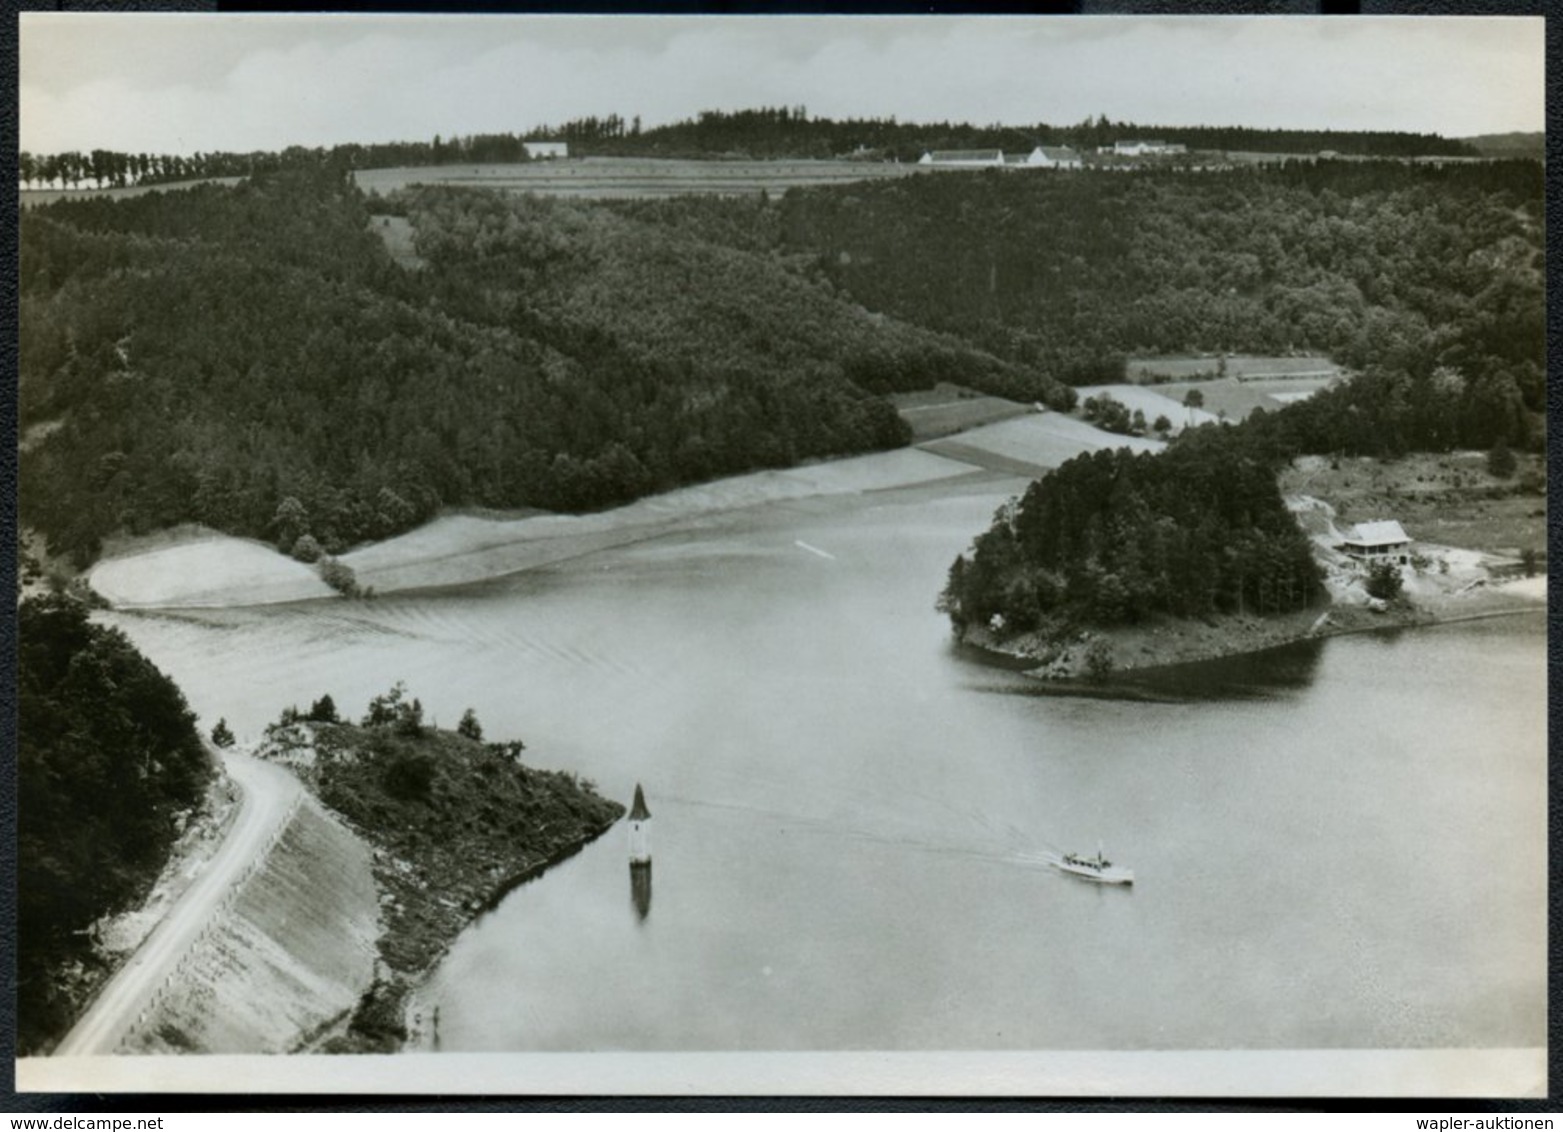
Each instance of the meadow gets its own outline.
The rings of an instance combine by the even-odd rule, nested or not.
[[[733,160],[693,160],[597,157],[513,164],[466,164],[358,170],[354,176],[361,190],[384,195],[414,184],[455,185],[588,199],[630,199],[668,197],[694,193],[733,195],[781,194],[790,188],[837,184],[870,179],[896,178],[919,171],[914,164],[813,160],[781,161]]]
[[[1126,364],[1127,377],[1132,382],[1144,384],[1209,377],[1227,376],[1240,380],[1267,380],[1287,378],[1332,378],[1340,374],[1341,368],[1327,357],[1315,355],[1301,356],[1253,356],[1235,355],[1223,357],[1207,354],[1158,357],[1132,358]]]

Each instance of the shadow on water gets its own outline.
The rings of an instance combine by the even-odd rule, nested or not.
[[[1103,682],[1041,680],[1024,676],[1031,662],[964,645],[952,645],[956,657],[980,667],[1015,673],[1017,678],[1000,682],[970,684],[972,690],[991,694],[1039,697],[1066,697],[1160,703],[1263,699],[1304,691],[1313,685],[1326,643],[1325,639],[1298,641],[1247,654],[1117,673]]]
[[[1130,685],[1154,690],[1181,700],[1259,699],[1308,690],[1314,683],[1327,642],[1323,638],[1294,642],[1258,652],[1124,674],[1123,681]]]
[[[632,862],[629,867],[630,873],[632,902],[636,911],[638,922],[644,922],[649,915],[652,897],[652,870],[650,862]]]

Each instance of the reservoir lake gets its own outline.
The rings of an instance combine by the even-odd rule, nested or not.
[[[1546,1037],[1546,637],[1542,615],[1338,638],[1180,671],[1145,701],[1044,694],[1032,680],[961,653],[933,602],[951,561],[1023,482],[977,477],[928,486],[784,502],[697,517],[673,531],[480,585],[346,602],[103,615],[180,684],[207,729],[222,715],[245,741],[282,711],[330,693],[346,717],[400,679],[444,728],[472,706],[491,740],[523,739],[534,765],[575,771],[627,806],[639,782],[651,813],[652,875],[632,883],[623,825],[505,899],[462,934],[425,989],[425,1006],[439,1009],[438,1049],[464,1051],[1415,1049],[1544,1046]],[[1099,844],[1137,877],[1132,889],[1110,889],[1059,874],[1037,860],[1044,850],[1094,852]]]

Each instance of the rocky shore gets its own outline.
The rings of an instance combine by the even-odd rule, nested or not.
[[[1003,637],[984,627],[970,626],[959,637],[961,645],[986,653],[1062,692],[1128,694],[1122,679],[1151,670],[1257,653],[1304,640],[1545,611],[1545,579],[1535,578],[1499,585],[1483,585],[1463,594],[1404,598],[1379,611],[1367,605],[1338,602],[1289,614],[1269,616],[1230,614],[1198,619],[1154,618],[1133,626],[1074,630],[1066,634],[1039,632]]]
[[[417,1010],[408,1008],[408,994],[440,960],[459,932],[513,888],[573,854],[607,830],[623,814],[623,806],[600,797],[589,781],[524,765],[521,744],[485,744],[458,734],[428,728],[409,735],[391,727],[362,728],[350,724],[295,721],[271,728],[262,756],[291,766],[323,803],[342,816],[372,849],[372,869],[379,896],[381,925],[376,978],[345,1023],[319,1036],[310,1048],[327,1053],[395,1052],[414,1038]]]

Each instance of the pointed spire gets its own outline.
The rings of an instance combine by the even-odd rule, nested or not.
[[[635,821],[647,820],[651,816],[645,802],[641,785],[637,782],[632,808],[628,819]]]

